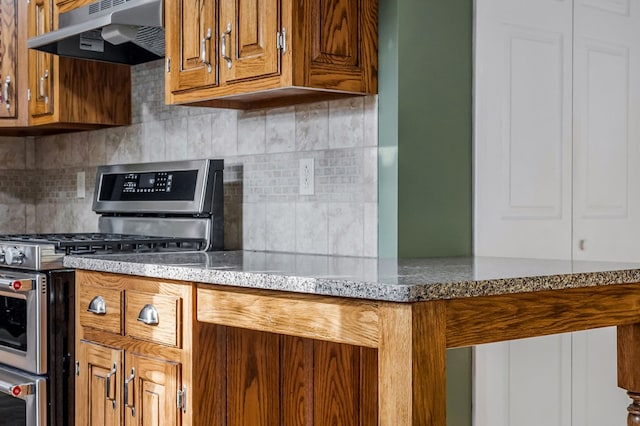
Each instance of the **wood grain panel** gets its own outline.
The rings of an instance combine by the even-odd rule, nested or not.
[[[28,6],[26,2],[17,0],[3,0],[0,6],[2,13],[2,27],[0,34],[0,41],[2,45],[2,58],[0,62],[2,70],[2,76],[0,81],[5,82],[8,76],[10,80],[8,88],[9,108],[4,100],[0,106],[1,111],[0,134],[9,135],[12,129],[26,126],[28,122],[28,102],[24,95],[28,88],[29,71],[27,66],[29,54],[26,45],[27,38]]]
[[[55,96],[53,92],[52,80],[55,76],[54,61],[53,55],[31,49],[28,51],[29,59],[29,85],[32,95],[29,106],[30,118],[47,116],[47,118],[41,118],[41,120],[51,121],[48,117],[54,113],[54,108]],[[29,38],[51,31],[53,27],[51,6],[49,2],[42,0],[34,0],[29,3]]]
[[[411,328],[412,340],[413,425],[446,425],[446,343],[445,334],[446,320],[444,303],[438,302],[418,303],[412,305],[413,313],[413,323]]]
[[[477,298],[447,300],[447,347],[460,347],[500,341],[568,332],[603,327],[636,323],[640,315],[640,295],[638,284],[628,284],[570,289],[525,293]]]
[[[359,425],[358,401],[357,394],[359,388],[359,369],[360,361],[358,347],[328,342],[316,342],[313,362],[314,370],[314,425]]]
[[[281,365],[281,382],[282,426],[301,426],[313,424],[314,378],[313,360],[314,344],[313,340],[290,336],[282,336],[280,353]]]
[[[129,377],[130,372],[135,368],[135,376],[134,385],[130,387],[131,394],[129,403],[135,407],[135,417],[131,413],[131,409],[126,408],[125,416],[128,425],[147,425],[151,426],[170,425],[181,425],[180,416],[181,412],[176,408],[176,393],[180,379],[180,366],[176,363],[157,359],[137,354],[128,354],[126,358],[126,369],[124,376]]]
[[[377,304],[373,302],[308,295],[254,290],[250,291],[243,291],[228,289],[223,290],[204,286],[197,289],[197,317],[198,321],[316,339],[369,347],[377,347],[377,329],[378,323]],[[281,308],[286,305],[286,310]]]
[[[77,295],[78,299],[78,312],[80,324],[84,327],[88,327],[117,334],[121,334],[122,330],[122,291],[118,289],[113,289],[85,286],[81,286]],[[105,315],[97,315],[87,310],[92,300],[97,297],[102,297],[105,303],[106,311]]]
[[[58,85],[59,109],[59,121],[65,123],[79,123],[101,125],[126,125],[131,123],[131,67],[123,64],[114,64],[60,57],[58,64],[59,81],[53,83]]]
[[[181,347],[182,341],[182,325],[180,320],[182,317],[182,300],[178,297],[171,295],[164,295],[128,290],[125,293],[125,334],[131,337],[172,346],[177,347]],[[157,310],[159,323],[151,326],[138,320],[139,315],[147,305],[151,305]]]
[[[199,425],[210,424],[220,426],[227,425],[226,394],[227,364],[226,327],[202,323],[198,323],[194,344],[197,348],[193,361],[193,367],[195,374],[195,378],[191,387],[193,400],[193,425]]]
[[[237,0],[221,3],[220,20],[223,32],[229,22],[231,25],[231,32],[227,38],[227,54],[232,60],[231,68],[228,67],[226,61],[222,61],[219,66],[221,83],[232,83],[240,80],[261,78],[276,74],[280,71],[280,55],[277,45],[276,35],[280,28],[279,2],[275,0]]]
[[[122,414],[121,405],[118,401],[115,406],[106,399],[106,377],[112,370],[114,363],[117,371],[111,377],[111,384],[110,397],[120,401],[121,395],[123,356],[123,351],[83,341],[80,341],[77,348],[77,359],[79,363],[79,375],[76,379],[75,397],[76,403],[75,423],[79,425],[98,426],[117,426],[122,424]]]
[[[640,393],[640,370],[637,369],[640,362],[640,324],[630,324],[632,325],[621,326],[617,327],[617,349],[618,379],[618,386],[635,393]]]
[[[313,3],[312,12],[314,27],[314,41],[311,53],[311,62],[330,63],[353,66],[357,66],[359,54],[358,35],[359,27],[357,6],[360,0],[321,0]]]
[[[378,424],[378,352],[376,349],[360,347],[360,363],[359,367],[360,373],[358,392],[359,401],[358,401],[360,421],[360,425],[365,426],[374,426]]]
[[[170,72],[166,73],[165,82],[166,87],[165,94],[167,103],[171,103],[174,95],[182,93],[187,94],[196,89],[200,90],[215,87],[218,83],[217,65],[220,27],[217,22],[218,14],[218,0],[169,0],[165,2],[166,50],[166,59],[170,64]],[[205,39],[205,55],[207,62],[211,63],[211,69],[202,59],[202,43]],[[211,31],[211,38],[207,40],[208,31]]]
[[[440,302],[402,304],[385,303],[380,305],[380,345],[378,353],[378,394],[379,420],[380,424],[425,425],[446,425],[446,377],[445,304]]]
[[[279,341],[277,335],[233,328],[228,328],[227,334],[227,414],[229,426],[243,425],[250,426],[267,426],[279,424],[280,405],[279,394]]]
[[[4,99],[4,93],[0,90],[0,118],[15,118],[17,113],[15,106],[17,97],[14,85],[16,84],[18,61],[18,33],[17,29],[18,5],[16,0],[2,0],[0,3],[0,87],[4,84],[8,77],[10,84],[7,99]],[[5,105],[13,106],[7,109]]]
[[[297,63],[303,64],[305,72],[296,71],[294,84],[327,89],[365,93],[377,93],[377,35],[378,3],[373,0],[325,0],[321,2],[311,2],[306,7],[312,8],[310,12],[298,10],[308,18],[307,26],[314,34],[303,37],[308,49],[307,57]],[[305,84],[297,83],[300,76],[304,76]]]

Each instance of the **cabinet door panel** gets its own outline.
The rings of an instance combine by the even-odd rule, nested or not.
[[[122,411],[120,401],[120,392],[122,381],[122,351],[84,341],[80,341],[77,351],[77,359],[79,363],[79,375],[76,380],[76,424],[91,426],[116,426],[121,425]]]
[[[179,387],[180,379],[180,371],[179,364],[172,362],[159,360],[136,354],[128,354],[126,358],[127,372],[135,371],[135,378],[129,389],[129,400],[135,403],[135,416],[132,416],[132,410],[128,407],[125,414],[127,425],[161,426],[171,426],[181,424],[180,413],[176,406],[176,393]]]
[[[230,31],[222,41],[226,46],[226,55],[230,58],[230,62],[221,57],[220,66],[221,80],[225,82],[262,77],[280,73],[280,58],[277,43],[277,34],[280,29],[279,0],[237,0],[223,3],[220,17],[221,31]]]
[[[167,52],[166,57],[171,60],[169,77],[168,81],[171,92],[175,93],[196,88],[204,88],[217,85],[217,76],[216,67],[218,32],[216,18],[218,0],[175,0],[166,2],[166,10]]]
[[[30,116],[35,117],[47,115],[52,115],[54,112],[53,86],[54,60],[53,55],[30,49],[29,52],[29,85],[31,93],[30,109]],[[29,12],[29,38],[52,31],[52,13],[50,1],[44,0],[34,0],[28,4],[32,7]]]
[[[354,66],[358,65],[358,17],[357,2],[353,0],[322,0],[313,3],[312,16],[316,17],[312,21],[314,25],[314,39],[311,63],[336,64]]]
[[[18,58],[17,59],[18,48],[17,9],[18,5],[16,0],[1,0],[0,5],[0,83],[3,86],[0,91],[1,100],[0,109],[0,118],[15,118],[17,113],[16,104],[16,92],[15,87],[17,75],[17,70]],[[8,85],[5,92],[5,85]]]

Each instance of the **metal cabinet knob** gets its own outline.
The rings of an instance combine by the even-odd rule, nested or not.
[[[87,309],[87,311],[97,315],[105,315],[106,313],[106,304],[104,299],[100,296],[95,296],[91,301]]]
[[[148,325],[155,325],[159,324],[159,317],[157,309],[151,304],[146,304],[140,312],[138,316],[137,320],[142,322]]]

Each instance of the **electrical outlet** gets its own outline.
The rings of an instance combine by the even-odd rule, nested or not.
[[[300,173],[299,174],[299,195],[314,195],[314,188],[315,184],[314,179],[314,158],[307,158],[305,159],[300,159],[299,162]]]
[[[77,198],[82,199],[80,198],[85,198],[85,172],[83,171],[79,171],[81,172],[77,172]]]

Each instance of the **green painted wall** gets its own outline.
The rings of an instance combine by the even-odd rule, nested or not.
[[[472,51],[473,1],[466,0],[380,0],[379,47],[379,256],[384,257],[427,257],[472,255]],[[449,426],[467,426],[472,424],[471,391],[471,349],[447,351],[447,409]]]

